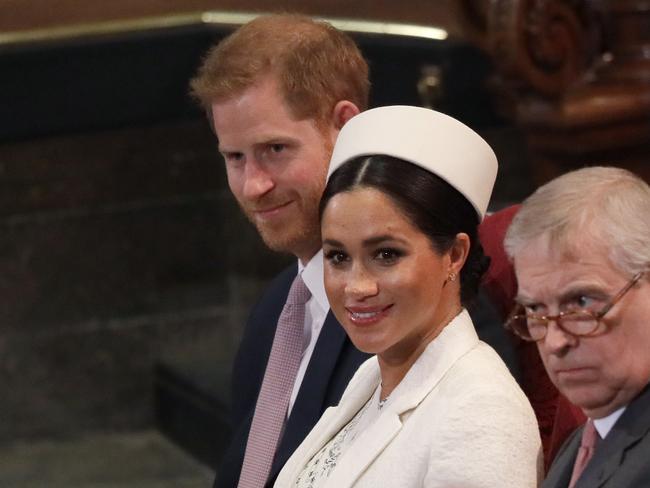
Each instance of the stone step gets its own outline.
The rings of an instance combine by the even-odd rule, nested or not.
[[[157,364],[154,375],[155,417],[157,427],[171,440],[184,449],[196,459],[208,466],[215,469],[229,441],[231,433],[228,422],[229,410],[229,388],[230,361],[218,361],[208,357],[204,358],[199,357],[191,360],[168,360]]]
[[[0,448],[0,486],[17,488],[207,488],[213,480],[214,474],[212,470],[193,459],[155,430],[147,430],[138,432],[118,433],[96,433],[77,439],[14,443]]]

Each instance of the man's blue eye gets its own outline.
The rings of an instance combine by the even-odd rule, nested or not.
[[[569,298],[565,303],[564,310],[586,310],[593,311],[598,308],[602,304],[602,300],[596,298],[585,294],[577,294]]]
[[[586,309],[586,308],[590,308],[594,304],[594,300],[590,297],[584,295],[580,295],[582,296],[577,297],[575,301],[578,306],[578,307]]]
[[[538,313],[538,312],[540,309],[539,305],[533,304],[528,304],[524,306],[524,308],[527,313],[534,314]]]

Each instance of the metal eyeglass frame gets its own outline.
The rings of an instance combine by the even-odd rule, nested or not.
[[[517,304],[504,324],[505,328],[511,331],[524,340],[532,342],[536,342],[542,340],[546,337],[548,329],[548,322],[555,321],[558,327],[563,331],[574,336],[587,336],[591,335],[596,331],[601,320],[649,270],[646,269],[639,272],[633,276],[631,280],[602,307],[597,313],[589,310],[578,310],[562,312],[556,315],[543,315],[519,313],[524,305]],[[530,334],[526,336],[519,332],[512,324],[515,320],[523,320],[527,321],[530,318],[546,322],[543,335],[538,338],[533,338]],[[588,332],[576,333],[569,330],[563,325],[563,321],[572,316],[583,316],[587,320],[594,320],[594,328]]]

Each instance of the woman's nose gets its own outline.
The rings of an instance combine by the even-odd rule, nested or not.
[[[354,266],[348,278],[345,289],[347,295],[357,300],[376,295],[378,292],[378,285],[376,280],[373,276],[360,266]]]

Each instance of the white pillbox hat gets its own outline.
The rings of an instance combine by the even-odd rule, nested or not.
[[[426,108],[410,106],[386,106],[365,111],[354,117],[344,125],[338,136],[331,159],[328,174],[328,179],[335,170],[347,161],[360,156],[375,155],[387,155],[411,162],[437,175],[456,189],[472,204],[481,220],[485,214],[490,199],[498,168],[496,156],[486,141],[470,128],[450,116]]]

